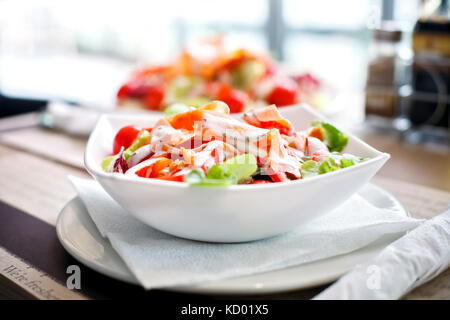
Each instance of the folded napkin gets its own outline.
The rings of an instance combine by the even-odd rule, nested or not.
[[[258,273],[288,267],[350,252],[363,247],[387,234],[398,233],[413,229],[420,224],[422,220],[405,217],[391,211],[377,208],[358,195],[354,196],[340,207],[325,215],[288,233],[275,237],[258,241],[235,244],[220,244],[199,242],[178,238],[161,232],[146,225],[135,219],[109,196],[96,181],[69,177],[94,222],[102,235],[106,237],[142,286],[147,289],[190,284]]]
[[[371,261],[357,267],[313,299],[327,299],[397,299],[416,287],[434,278],[450,266],[450,209],[440,215],[428,221],[388,246]]]

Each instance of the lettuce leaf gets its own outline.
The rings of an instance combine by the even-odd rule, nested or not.
[[[225,179],[221,179],[207,178],[204,173],[203,170],[199,169],[193,169],[191,172],[184,177],[184,182],[185,182],[191,185],[200,186],[227,186],[231,184],[232,184],[231,180]]]
[[[225,167],[224,168],[225,173],[234,177],[238,181],[247,177],[251,176],[257,169],[257,161],[255,156],[251,154],[242,154],[234,157],[217,166]],[[208,174],[209,176],[209,171]]]
[[[195,169],[185,176],[184,181],[192,185],[214,186],[213,185],[219,186],[237,184],[240,180],[248,177],[255,173],[258,168],[256,158],[250,154],[241,154],[230,159],[220,164],[215,165],[210,168],[206,176],[203,171],[199,169]]]
[[[103,171],[107,171],[107,170],[109,167],[111,163],[115,156],[114,155],[106,157],[102,162],[101,165]]]
[[[322,174],[338,170],[339,168],[339,167],[333,159],[326,157],[320,164],[318,170],[318,174]]]
[[[338,162],[341,168],[345,168],[362,162],[366,160],[365,158],[359,157],[349,154],[340,154],[336,152],[333,152],[330,156],[330,158],[334,159],[337,164]]]
[[[324,137],[324,142],[327,146],[330,152],[340,152],[344,149],[348,142],[348,137],[343,133],[332,125],[326,122],[320,121],[313,121],[311,125],[320,128]]]
[[[342,155],[337,153],[333,153],[328,157],[327,157],[321,162],[310,160],[303,162],[301,169],[302,177],[306,178],[334,171],[355,165],[355,164],[360,163],[366,160],[366,159],[347,154]]]
[[[309,161],[306,161],[302,164],[301,169],[302,178],[305,178],[315,176],[319,174],[318,170],[319,170],[320,163],[312,160],[307,160]]]
[[[182,103],[176,103],[172,104],[165,109],[164,112],[167,115],[171,115],[179,113],[182,113],[190,110],[192,109],[188,106]]]
[[[169,95],[174,97],[176,101],[185,97],[189,95],[189,94],[196,86],[200,85],[202,81],[201,78],[194,76],[178,76],[170,82],[167,90]]]
[[[261,62],[252,60],[248,60],[235,67],[231,72],[232,86],[239,89],[243,90],[247,90],[253,87],[255,82],[264,74],[265,70],[265,66]]]

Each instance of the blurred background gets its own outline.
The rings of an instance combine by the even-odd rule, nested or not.
[[[0,0],[0,88],[4,94],[19,96],[44,97],[58,97],[107,103],[114,97],[115,91],[128,75],[129,71],[139,65],[161,63],[171,59],[192,39],[224,32],[229,42],[258,50],[266,49],[277,59],[289,64],[292,69],[312,72],[340,89],[360,90],[364,88],[369,58],[369,47],[372,37],[370,30],[385,20],[393,20],[404,24],[405,33],[404,42],[410,42],[412,29],[418,17],[420,6],[420,0],[348,0],[344,1],[322,0],[315,1],[299,0],[238,0],[220,1],[216,0],[118,1],[71,1],[36,0],[32,1]]]
[[[230,45],[260,51],[267,51],[290,71],[312,74],[324,84],[330,97],[324,112],[330,117],[353,130],[384,151],[401,154],[403,161],[421,156],[423,148],[431,148],[440,162],[435,165],[436,174],[449,181],[449,94],[450,52],[449,5],[447,0],[347,0],[343,1],[327,0],[230,0],[226,1],[210,0],[121,1],[43,0],[0,0],[0,118],[43,108],[50,101],[61,101],[109,110],[115,107],[117,90],[129,77],[131,72],[141,67],[170,61],[191,41],[204,37],[223,34]],[[416,166],[405,171],[406,178],[416,175]],[[388,167],[389,173],[395,177],[397,169]],[[436,185],[449,189],[448,182]]]

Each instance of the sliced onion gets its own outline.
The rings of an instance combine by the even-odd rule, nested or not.
[[[123,154],[123,152],[122,151],[115,161],[113,167],[113,172],[124,173],[128,170],[128,165],[126,160]]]
[[[148,144],[147,144],[136,150],[128,159],[128,165],[130,168],[136,165],[142,161],[154,155],[155,153],[152,149],[152,145]]]
[[[124,156],[124,149],[123,145],[120,151],[120,152],[113,156],[108,166],[105,170],[107,172],[114,173],[112,172],[125,173],[128,169],[128,165]]]

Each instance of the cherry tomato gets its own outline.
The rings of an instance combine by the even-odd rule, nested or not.
[[[291,80],[287,80],[280,83],[276,84],[272,90],[269,94],[266,99],[269,104],[274,104],[278,106],[282,106],[291,105],[296,103],[297,93],[297,86],[295,82]]]
[[[243,92],[238,90],[231,90],[225,94],[221,95],[217,98],[227,104],[230,109],[231,114],[232,113],[237,113],[242,112],[246,101],[248,97],[247,97],[246,93]]]
[[[122,86],[119,90],[117,94],[118,99],[129,98],[127,97],[134,98],[141,98],[145,96],[148,90],[148,86],[146,78],[142,77],[137,77],[130,80]]]
[[[154,110],[160,110],[164,97],[165,93],[165,89],[163,85],[159,83],[149,83],[149,79],[141,75],[134,78],[130,80],[120,88],[117,94],[118,100],[128,98],[142,99],[142,101],[147,108]]]
[[[233,90],[230,86],[223,84],[221,84],[218,88],[216,95],[217,99],[227,104],[230,109],[231,114],[232,113],[237,113],[242,111],[245,102],[246,96],[246,94],[242,92],[237,90]]]
[[[129,96],[129,88],[128,84],[125,84],[121,86],[117,93],[117,98],[119,99],[123,99]]]
[[[229,108],[231,113],[237,113],[242,111],[248,99],[248,95],[243,91],[234,89],[230,86],[224,83],[216,82],[206,84],[204,89],[206,94],[212,99],[219,100],[227,104]]]
[[[162,102],[164,98],[165,92],[164,87],[161,85],[152,85],[147,87],[147,92],[144,99],[146,107],[147,107],[152,110],[158,110],[161,108]]]
[[[122,147],[126,149],[130,146],[137,137],[141,129],[135,126],[131,125],[122,128],[118,131],[114,139],[113,146],[113,153],[115,154],[119,153]]]

